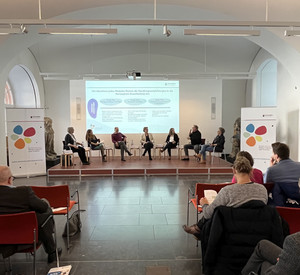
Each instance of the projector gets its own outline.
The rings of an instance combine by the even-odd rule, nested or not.
[[[131,80],[133,80],[140,79],[141,77],[141,72],[137,72],[133,70],[134,71],[129,71],[126,73],[126,77]]]

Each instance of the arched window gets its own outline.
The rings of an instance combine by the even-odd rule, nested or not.
[[[257,71],[257,96],[256,98],[257,102],[257,106],[265,107],[268,106],[277,106],[277,61],[274,59],[268,59],[262,64],[261,65]]]
[[[7,81],[5,87],[5,91],[4,104],[7,105],[14,105],[13,95],[11,89],[11,88],[8,82]]]
[[[13,99],[13,103],[14,107],[21,108],[40,108],[40,99],[38,87],[35,79],[32,73],[28,68],[23,65],[15,65],[11,70],[8,77],[8,81]]]

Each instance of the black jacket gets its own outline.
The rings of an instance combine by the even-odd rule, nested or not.
[[[277,245],[282,247],[283,241],[283,234],[280,216],[275,208],[266,205],[262,202],[253,200],[248,202],[237,208],[221,206],[216,209],[212,218],[205,223],[202,229],[202,234],[201,238],[203,271],[207,275],[211,274],[218,275],[230,275],[239,274],[253,252],[256,245],[260,240],[264,239],[269,240]]]
[[[202,143],[201,140],[202,136],[201,138],[201,133],[198,129],[196,132],[192,132],[189,136],[191,140],[191,144],[194,145],[200,144]]]
[[[177,134],[175,132],[174,136],[174,140],[176,144],[176,147],[179,142],[179,138]],[[168,143],[170,139],[170,135],[168,135],[166,139],[167,144]]]
[[[215,151],[218,152],[222,152],[224,148],[225,140],[225,138],[223,134],[219,136],[219,135],[216,136],[212,143],[214,144],[218,144],[215,147]]]

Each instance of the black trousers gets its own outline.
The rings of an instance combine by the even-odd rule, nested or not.
[[[143,155],[145,155],[148,151],[149,158],[151,158],[151,148],[153,148],[153,143],[152,142],[148,142],[143,145],[143,146],[145,150],[144,151]]]
[[[71,146],[71,150],[74,152],[77,152],[82,163],[88,162],[87,161],[85,151],[86,150],[82,147],[78,147],[78,149],[76,149],[72,147]]]
[[[171,148],[176,148],[177,144],[175,143],[176,144],[169,142],[168,142],[163,149],[163,151],[168,150],[168,154],[171,158]]]

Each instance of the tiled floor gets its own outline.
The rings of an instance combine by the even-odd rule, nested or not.
[[[65,217],[55,217],[58,234],[58,245],[62,247],[61,265],[72,265],[72,275],[95,274],[120,274],[125,275],[146,274],[146,266],[166,266],[170,268],[172,275],[193,274],[201,275],[201,248],[196,246],[196,242],[192,236],[186,234],[181,227],[186,221],[187,197],[187,191],[189,187],[194,188],[195,182],[220,182],[229,181],[231,177],[211,177],[209,181],[206,177],[180,176],[152,176],[150,177],[102,177],[77,180],[73,179],[55,179],[48,182],[46,177],[39,177],[28,179],[15,179],[15,185],[51,185],[68,184],[71,190],[79,189],[80,194],[81,208],[87,210],[81,213],[83,225],[82,232],[71,239],[71,246],[69,252],[66,248],[66,240],[61,237],[65,222]],[[31,256],[21,254],[12,256],[13,274],[32,274]],[[37,275],[45,274],[54,264],[48,265],[45,253],[41,247],[38,252],[37,263]],[[2,260],[0,266],[0,274],[5,274]],[[192,220],[195,215],[191,213]]]

